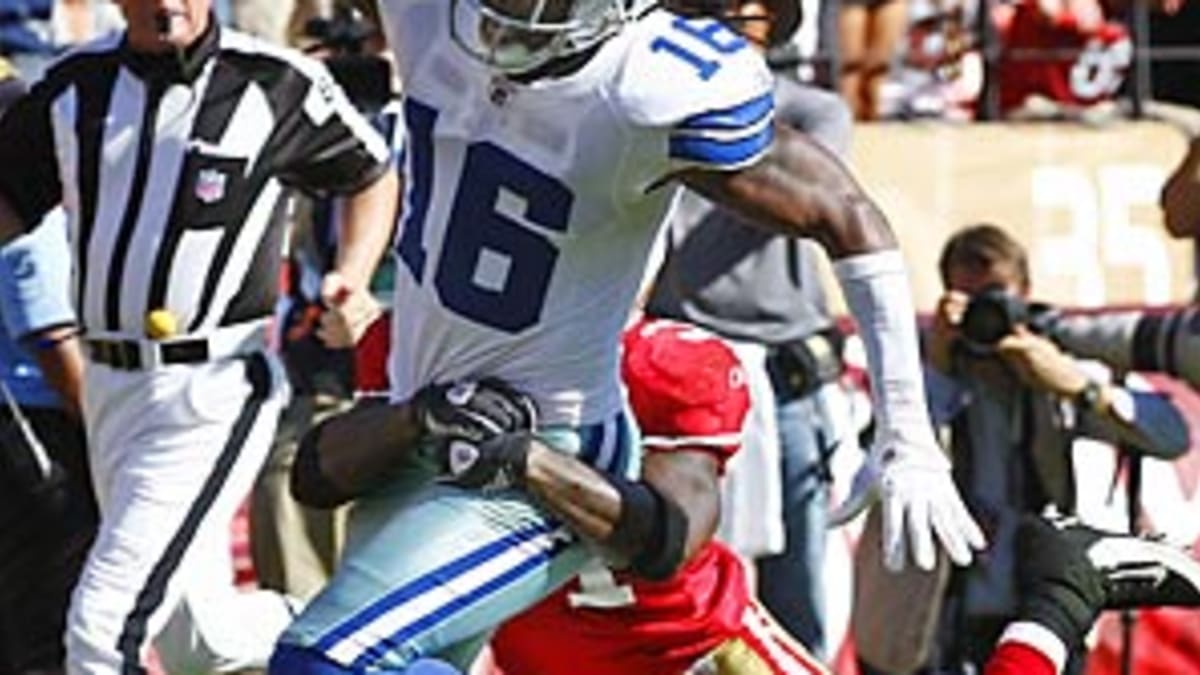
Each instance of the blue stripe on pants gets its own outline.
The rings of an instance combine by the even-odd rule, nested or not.
[[[406,641],[433,627],[460,611],[513,583],[529,572],[551,560],[569,544],[574,540],[568,536],[554,538],[549,547],[538,552],[469,593],[455,596],[450,602],[406,625],[386,640],[372,647],[354,662],[353,668],[365,668],[386,657],[388,651],[396,649]],[[434,575],[435,583],[445,583]]]
[[[320,640],[316,645],[319,650],[326,651],[380,617],[388,611],[405,603],[452,579],[472,570],[513,548],[542,535],[550,533],[552,528],[549,524],[540,524],[513,533],[487,544],[420,577],[388,594],[344,622]]]

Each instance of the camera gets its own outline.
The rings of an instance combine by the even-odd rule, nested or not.
[[[1020,325],[1052,340],[1062,349],[1075,357],[1100,361],[1118,371],[1158,372],[1175,377],[1200,390],[1200,306],[1133,309],[1106,309],[1065,313],[1047,304],[1027,301],[1001,287],[989,287],[970,297],[960,325],[960,346],[968,355],[987,356],[993,353],[996,343]]]
[[[1061,318],[1059,311],[1047,304],[1027,301],[998,285],[983,289],[970,298],[959,327],[963,343],[968,351],[981,355],[990,353],[1001,339],[1013,333],[1016,326],[1023,325],[1033,332],[1053,338],[1057,324]]]
[[[1064,317],[1055,328],[1055,340],[1066,350],[1079,357],[1099,360],[1120,371],[1160,372],[1177,378],[1200,390],[1200,306],[1107,310]]]

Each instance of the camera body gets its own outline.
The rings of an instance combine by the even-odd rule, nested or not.
[[[971,297],[961,321],[959,347],[970,356],[985,357],[994,353],[996,343],[1019,325],[1048,338],[1073,357],[1098,360],[1119,371],[1157,372],[1171,375],[1200,390],[1200,307],[1194,306],[1135,309],[1112,309],[1064,314],[1059,309],[1043,303],[1028,302],[1000,287],[989,287]]]
[[[1000,286],[991,286],[971,296],[963,316],[960,326],[963,346],[970,352],[980,356],[990,354],[1001,339],[1013,333],[1017,325],[1024,325],[1032,332],[1052,338],[1061,316],[1058,310],[1044,303],[1030,302]]]

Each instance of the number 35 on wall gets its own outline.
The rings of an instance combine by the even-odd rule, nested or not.
[[[1033,168],[1030,185],[1033,210],[1031,261],[1035,283],[1040,286],[1066,277],[1074,282],[1074,302],[1084,306],[1097,306],[1111,301],[1108,280],[1112,272],[1133,268],[1143,280],[1139,297],[1121,299],[1149,304],[1163,304],[1182,299],[1172,292],[1172,266],[1167,244],[1161,225],[1151,217],[1148,222],[1135,222],[1135,214],[1157,214],[1159,192],[1166,178],[1164,168],[1150,164],[1110,164],[1095,168],[1076,165],[1045,164]],[[1066,232],[1062,226],[1065,211]]]

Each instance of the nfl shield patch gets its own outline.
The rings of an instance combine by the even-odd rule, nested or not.
[[[225,198],[227,179],[226,174],[216,169],[203,169],[198,174],[195,189],[195,195],[203,204],[212,204],[220,201]]]

